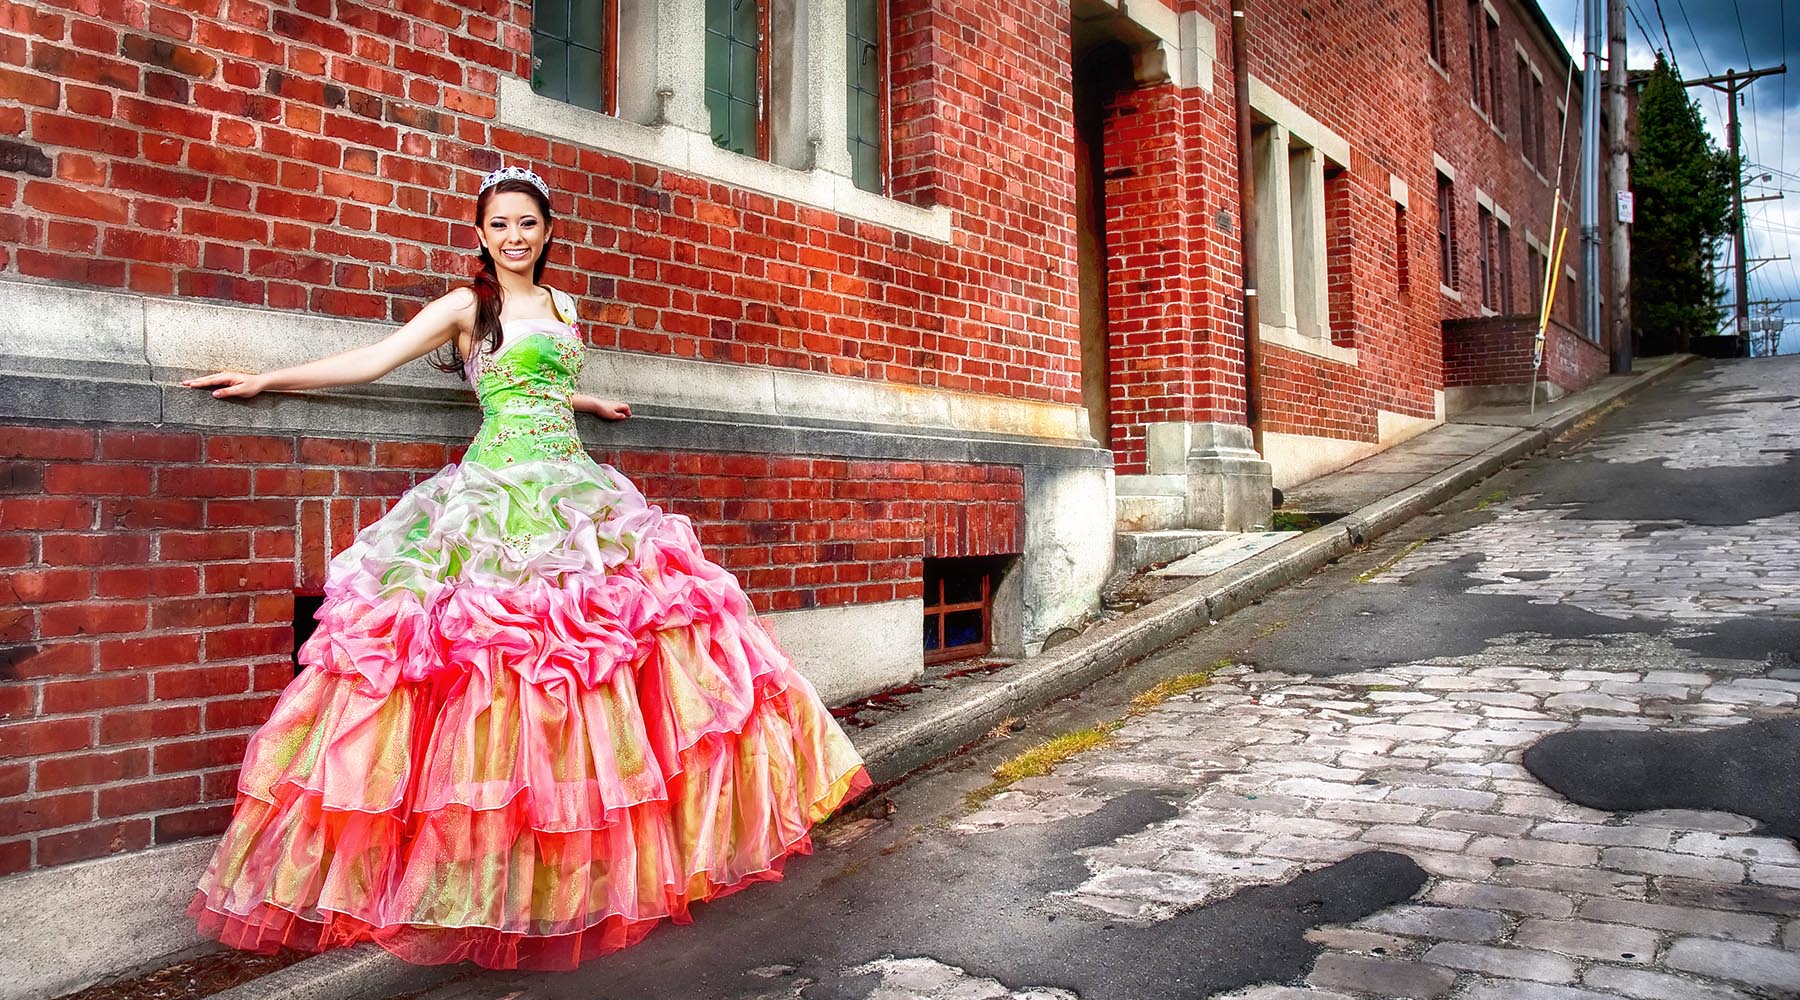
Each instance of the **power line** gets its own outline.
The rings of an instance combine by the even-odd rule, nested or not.
[[[1753,66],[1754,61],[1750,54],[1743,26],[1743,22],[1739,0],[1732,0],[1735,15],[1747,66]]]
[[[1680,70],[1678,60],[1663,12],[1660,0],[1653,0],[1656,17],[1661,27],[1666,46],[1666,50],[1673,70],[1678,79],[1683,75]]]
[[[1709,77],[1713,75],[1709,63],[1701,46],[1697,34],[1694,30],[1685,8],[1683,0],[1674,0],[1675,5],[1683,21],[1694,44],[1695,51],[1701,62],[1704,74]],[[1724,110],[1719,106],[1718,93],[1714,92],[1713,99],[1717,115],[1720,120],[1725,117]]]
[[[1637,10],[1628,4],[1626,9],[1644,39],[1647,48],[1654,54],[1659,52],[1658,47],[1652,38]]]

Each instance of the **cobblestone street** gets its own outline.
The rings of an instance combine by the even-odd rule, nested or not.
[[[1506,473],[1357,557],[1250,609],[958,762],[914,778],[893,793],[895,815],[848,818],[778,891],[730,901],[628,953],[564,977],[484,977],[440,988],[433,1000],[635,995],[653,981],[683,996],[900,1000],[1169,997],[1293,1000],[1393,997],[1481,1000],[1718,999],[1800,997],[1800,547],[1800,483],[1794,474],[1800,364],[1784,361],[1712,365],[1671,381],[1562,449]],[[1094,725],[1098,745],[989,797],[962,800],[996,762],[1060,731]],[[1167,677],[1186,677],[1172,696],[1127,702],[1131,694]]]

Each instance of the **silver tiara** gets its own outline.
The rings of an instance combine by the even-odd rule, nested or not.
[[[504,166],[486,175],[478,190],[478,194],[503,181],[510,180],[518,180],[528,182],[538,189],[548,200],[550,191],[545,181],[530,169],[518,166]]]

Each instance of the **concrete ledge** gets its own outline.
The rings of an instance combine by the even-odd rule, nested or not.
[[[300,433],[324,437],[466,443],[480,424],[479,411],[464,390],[383,384],[300,394],[272,393],[247,402],[224,401],[173,383],[198,372],[157,370],[154,381],[145,368],[86,362],[22,362],[9,357],[0,364],[0,419],[198,428],[217,433]],[[1079,441],[856,421],[691,410],[646,404],[635,405],[632,419],[616,425],[580,420],[583,442],[594,448],[652,449],[1057,467],[1105,468],[1111,465],[1110,451]]]
[[[279,407],[272,396],[244,404],[219,404],[203,394],[166,385],[186,375],[222,369],[264,371],[374,342],[390,333],[395,325],[193,299],[104,292],[50,283],[0,279],[0,294],[10,308],[0,312],[0,370],[71,379],[79,375],[120,383],[153,383],[168,389],[160,420],[181,420],[182,408],[208,408],[231,422],[248,420],[261,426],[288,426],[294,420],[323,419],[329,427],[335,414],[307,407],[307,400],[396,400],[421,392],[468,403],[470,392],[457,376],[436,370],[423,358],[403,365],[372,386],[290,395]],[[628,399],[640,409],[701,411],[725,419],[904,426],[927,436],[998,435],[1093,447],[1082,406],[850,377],[765,365],[742,365],[628,351],[588,349],[580,386],[585,392]],[[57,409],[53,399],[29,402],[48,419],[83,419],[73,408]],[[412,415],[382,411],[372,415],[392,424]],[[92,337],[67,337],[72,327],[93,332]]]
[[[922,599],[915,598],[868,604],[838,605],[760,615],[778,645],[787,653],[827,705],[838,705],[915,680],[924,670],[922,649],[914,638],[924,617]]]
[[[200,949],[205,943],[184,914],[215,845],[215,837],[33,871],[0,880],[0,1000],[19,1000],[56,996],[151,963]]]

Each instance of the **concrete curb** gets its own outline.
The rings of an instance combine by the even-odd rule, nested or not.
[[[366,944],[322,953],[212,996],[212,1000],[372,1000],[390,995],[397,989],[427,989],[451,978],[458,969],[454,966],[413,966],[373,945]]]
[[[935,705],[914,706],[895,721],[871,728],[858,748],[877,781],[892,780],[975,741],[1007,717],[1023,714],[1081,689],[1114,670],[1142,658],[1288,584],[1302,578],[1537,450],[1588,416],[1660,382],[1695,359],[1685,356],[1597,392],[1587,404],[1532,428],[1523,428],[1495,445],[1408,488],[1359,508],[1345,517],[1295,537],[1119,619],[1094,627],[1076,639],[1017,665],[1001,680],[974,684],[968,697]],[[376,1000],[399,988],[424,989],[451,977],[453,968],[412,966],[370,944],[324,953],[216,995],[214,1000]]]

